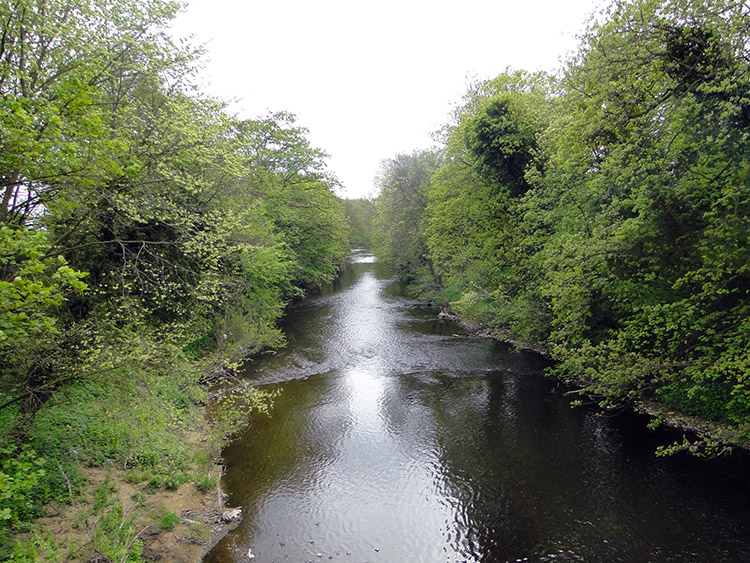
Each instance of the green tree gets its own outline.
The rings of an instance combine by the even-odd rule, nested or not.
[[[307,129],[296,125],[295,115],[283,112],[270,115],[263,119],[244,121],[237,126],[237,139],[248,170],[244,180],[245,186],[261,199],[267,214],[272,220],[295,265],[291,276],[299,287],[320,285],[333,279],[347,250],[347,228],[343,202],[332,192],[339,182],[327,172],[325,161],[327,153],[310,145]]]
[[[447,303],[469,319],[504,328],[506,335],[536,342],[561,361],[554,370],[611,406],[651,397],[684,412],[736,425],[737,440],[747,439],[750,417],[748,314],[750,310],[748,152],[747,126],[750,122],[747,43],[750,13],[744,4],[731,1],[677,0],[637,0],[615,3],[587,31],[558,84],[541,75],[508,73],[473,86],[444,132],[445,149],[427,181],[403,185],[425,186],[420,190],[397,190],[399,174],[390,173],[378,200],[377,235],[381,255],[410,273],[429,265]]]
[[[428,252],[423,226],[428,201],[427,196],[431,175],[439,165],[439,155],[433,152],[423,151],[410,154],[399,154],[395,158],[382,162],[378,181],[380,192],[375,202],[374,233],[374,243],[376,252],[383,261],[399,273],[404,281],[420,278],[428,285],[437,281]]]
[[[26,401],[23,411],[33,411],[35,396],[56,386],[67,374],[52,374],[29,369],[29,363],[34,364],[34,354],[41,348],[38,343],[56,342],[56,338],[59,333],[57,311],[68,295],[85,290],[86,286],[81,279],[86,275],[69,267],[61,255],[54,259],[45,257],[50,247],[44,233],[2,226],[0,230],[0,265],[2,273],[0,277],[0,363],[3,367],[3,374],[0,378],[0,410],[20,401]]]
[[[433,176],[425,225],[430,256],[445,287],[444,298],[460,313],[476,322],[507,327],[520,319],[514,318],[513,305],[528,283],[527,255],[523,246],[520,216],[523,197],[532,187],[527,177],[541,174],[544,164],[537,141],[549,118],[549,80],[545,75],[514,72],[472,86],[454,116],[453,123],[446,128],[446,164]]]
[[[3,24],[0,46],[0,98],[0,120],[3,132],[0,142],[0,222],[21,223],[30,219],[66,191],[90,189],[101,177],[120,171],[124,157],[116,140],[104,133],[104,120],[107,109],[101,102],[102,87],[116,75],[126,75],[133,70],[131,64],[163,50],[165,39],[154,29],[164,25],[175,13],[179,3],[166,1],[157,2],[72,0],[14,0],[0,5],[0,20]]]
[[[747,364],[746,320],[748,308],[747,229],[740,225],[748,215],[747,150],[745,130],[748,85],[745,39],[750,21],[745,7],[736,3],[675,0],[615,4],[606,21],[591,27],[577,58],[572,61],[564,84],[566,91],[559,117],[546,140],[551,164],[538,205],[557,202],[549,220],[554,230],[540,257],[548,279],[543,291],[554,312],[550,338],[563,362],[561,373],[591,381],[590,389],[605,396],[625,399],[654,394],[685,411],[732,422],[747,421],[748,391],[744,384]]]
[[[375,212],[375,205],[371,199],[344,199],[347,221],[351,229],[349,241],[350,248],[362,248],[369,249],[372,244],[372,225]]]

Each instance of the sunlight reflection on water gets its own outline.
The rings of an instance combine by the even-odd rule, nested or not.
[[[276,355],[253,360],[243,376],[259,385],[283,388],[270,417],[257,417],[247,432],[224,451],[228,470],[224,481],[233,505],[243,505],[246,519],[205,558],[208,563],[244,561],[251,546],[259,562],[332,560],[354,563],[544,561],[750,561],[750,495],[747,488],[748,463],[697,465],[691,460],[654,458],[654,446],[673,436],[644,430],[642,419],[632,415],[604,419],[591,409],[571,409],[568,400],[540,373],[547,362],[537,356],[516,352],[499,343],[463,337],[459,326],[438,319],[435,311],[398,296],[371,256],[358,256],[337,286],[293,307],[283,322],[290,344]],[[722,479],[716,478],[717,467],[723,467]]]

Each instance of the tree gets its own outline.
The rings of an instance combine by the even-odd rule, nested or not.
[[[473,85],[446,131],[446,163],[433,175],[425,224],[430,256],[437,272],[446,287],[445,297],[452,307],[474,321],[507,327],[514,317],[510,306],[528,283],[527,258],[521,244],[522,235],[518,218],[523,195],[531,189],[527,174],[541,174],[544,164],[536,141],[549,120],[549,80],[545,75],[515,72]]]
[[[0,363],[3,367],[3,375],[0,379],[0,410],[18,402],[26,400],[33,402],[24,407],[24,411],[32,411],[34,396],[56,386],[67,374],[39,373],[28,368],[35,352],[40,350],[39,342],[53,342],[59,333],[57,311],[68,295],[85,291],[86,285],[82,280],[86,275],[69,267],[63,257],[46,258],[49,247],[45,234],[20,228],[15,229],[5,225],[0,228],[0,265],[2,272],[0,279]]]
[[[439,155],[433,152],[423,151],[410,154],[399,154],[395,158],[382,162],[378,181],[380,192],[375,202],[374,230],[377,235],[374,239],[376,252],[384,262],[400,273],[403,279],[414,279],[418,276],[425,276],[428,284],[437,281],[428,252],[423,226],[427,204],[427,195],[431,174],[439,166]]]
[[[545,140],[551,162],[538,203],[556,201],[550,222],[554,231],[539,258],[548,273],[544,292],[555,314],[550,338],[564,362],[560,370],[570,377],[583,375],[592,385],[588,388],[607,397],[626,399],[655,394],[673,406],[714,419],[738,422],[748,419],[747,356],[737,351],[747,346],[745,325],[750,298],[747,270],[747,228],[740,226],[748,214],[746,111],[748,90],[746,38],[750,21],[746,6],[736,3],[679,0],[616,3],[606,21],[592,27],[577,58],[571,63],[564,84],[566,91],[558,121]]]
[[[84,190],[91,187],[103,175],[120,172],[125,162],[117,140],[104,133],[105,106],[100,103],[103,86],[115,77],[138,73],[134,63],[164,52],[165,39],[153,28],[161,26],[175,14],[178,4],[167,0],[144,3],[134,1],[52,0],[14,0],[0,5],[0,19],[3,23],[0,45],[0,84],[2,136],[0,142],[0,222],[20,224],[28,220],[61,194],[62,189]]]
[[[344,203],[346,211],[347,221],[351,229],[349,241],[350,248],[360,248],[369,249],[372,244],[372,224],[375,211],[375,206],[373,201],[369,199],[345,199]]]
[[[736,440],[746,440],[750,426],[750,389],[748,385],[750,296],[748,134],[750,109],[747,39],[750,32],[750,9],[738,1],[635,0],[613,3],[608,12],[585,32],[578,54],[570,60],[558,84],[541,75],[511,72],[473,86],[443,133],[445,146],[440,163],[411,203],[391,172],[377,204],[382,255],[412,273],[429,262],[444,301],[468,319],[503,328],[507,336],[534,341],[560,361],[554,371],[611,406],[648,398],[707,419],[735,424]]]
[[[295,265],[291,276],[299,287],[319,285],[332,280],[338,270],[347,245],[346,223],[343,202],[332,192],[338,181],[326,171],[327,153],[310,145],[307,129],[296,125],[296,117],[284,111],[258,120],[248,120],[237,125],[237,138],[248,172],[244,179],[244,185],[261,199],[267,214],[271,218]]]

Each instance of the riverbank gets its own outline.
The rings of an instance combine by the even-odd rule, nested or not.
[[[228,498],[221,488],[220,479],[223,469],[220,453],[221,443],[211,429],[203,427],[196,430],[178,432],[179,438],[208,461],[201,467],[194,465],[185,470],[195,475],[192,480],[157,486],[154,480],[139,481],[132,471],[110,464],[99,467],[80,467],[80,477],[85,483],[80,494],[71,497],[68,502],[52,502],[46,508],[44,516],[35,520],[29,529],[17,536],[12,560],[21,561],[168,561],[178,563],[192,563],[201,560],[210,549],[240,522],[242,511],[231,510],[227,503]]]
[[[128,543],[132,546],[135,540],[140,542],[135,561],[168,561],[189,563],[198,561],[237,523],[224,521],[221,516],[226,510],[226,495],[218,489],[214,491],[202,491],[191,483],[185,483],[173,491],[151,491],[146,487],[130,484],[121,470],[104,470],[97,468],[84,471],[91,491],[98,491],[106,488],[111,490],[109,509],[97,514],[91,514],[97,501],[93,492],[73,504],[49,507],[52,515],[37,520],[37,525],[43,529],[44,536],[55,545],[64,546],[53,560],[72,561],[107,560],[98,558],[97,547],[103,539],[97,528],[113,514],[121,514],[121,522],[136,531]]]
[[[233,381],[215,375],[226,370],[208,370],[205,363],[183,364],[183,370],[169,370],[169,377],[144,378],[137,387],[117,385],[72,389],[49,402],[37,416],[35,431],[49,437],[45,450],[39,442],[34,450],[22,450],[13,466],[6,463],[1,468],[11,479],[0,483],[10,506],[26,503],[38,517],[18,522],[3,538],[1,560],[32,562],[41,561],[198,561],[236,524],[241,514],[228,515],[227,497],[221,490],[222,463],[221,451],[229,434],[246,424],[248,412],[269,409],[269,400],[262,392],[242,387],[222,398],[220,411],[210,391]],[[82,405],[79,395],[86,391],[89,402]],[[212,372],[210,383],[198,374]],[[189,387],[201,378],[202,386]]]
[[[690,438],[686,435],[682,442],[659,449],[657,453],[664,455],[685,451],[695,455],[710,457],[730,454],[735,447],[750,452],[750,442],[741,438],[742,432],[732,426],[707,420],[703,418],[682,413],[667,407],[652,399],[642,398],[632,403],[632,409],[636,412],[649,415],[652,419],[650,427],[655,428],[663,426],[691,434]],[[554,357],[550,350],[541,344],[527,342],[511,337],[504,331],[498,328],[472,322],[445,308],[440,308],[438,315],[439,319],[457,322],[469,334],[476,337],[498,340],[510,345],[519,350],[532,351],[554,361]],[[585,381],[568,382],[572,392],[575,384],[583,386]]]

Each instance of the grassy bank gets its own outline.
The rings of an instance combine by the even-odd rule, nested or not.
[[[220,451],[226,436],[244,423],[250,411],[267,409],[272,398],[254,389],[240,389],[209,410],[206,375],[213,370],[217,356],[192,360],[175,347],[163,345],[158,358],[151,357],[145,362],[126,361],[97,378],[92,376],[53,392],[37,409],[32,423],[24,427],[22,407],[2,411],[2,428],[23,429],[23,437],[13,433],[2,437],[0,452],[0,496],[3,500],[0,524],[0,559],[18,561],[64,561],[71,560],[130,561],[153,560],[153,545],[164,544],[163,532],[175,537],[174,528],[183,526],[182,537],[201,550],[224,525],[214,526],[222,504],[216,500],[221,471]],[[176,499],[186,505],[181,510],[171,509]],[[197,511],[192,518],[181,513],[190,509]]]

